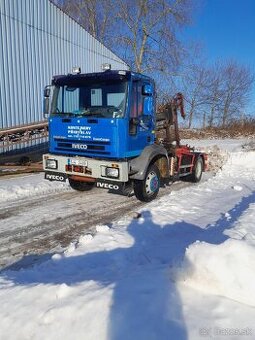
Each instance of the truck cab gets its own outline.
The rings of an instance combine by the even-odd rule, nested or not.
[[[123,160],[140,155],[142,150],[148,145],[154,143],[155,118],[154,83],[150,78],[128,71],[110,71],[100,73],[68,75],[54,77],[52,82],[53,88],[49,122],[50,140],[50,152],[56,154],[67,154],[71,156],[81,156],[119,160]]]

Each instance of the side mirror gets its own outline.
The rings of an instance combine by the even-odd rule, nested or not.
[[[44,118],[47,118],[49,116],[51,107],[51,98],[52,90],[52,86],[49,85],[44,88],[44,95],[43,108],[43,112]]]
[[[50,97],[51,90],[51,86],[49,85],[45,87],[44,90],[44,97],[48,98],[49,97]]]
[[[150,84],[145,84],[147,85],[143,85],[142,90],[142,94],[144,95],[151,96],[153,93],[153,86]]]
[[[147,116],[153,115],[153,98],[151,97],[145,97],[143,103],[143,114]]]

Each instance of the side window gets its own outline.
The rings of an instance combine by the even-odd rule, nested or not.
[[[137,100],[137,107],[138,113],[137,111],[138,117],[141,117],[143,114],[143,98],[144,96],[142,94],[142,88],[143,84],[142,82],[138,82],[137,87],[137,95],[138,93]]]
[[[131,105],[130,114],[130,118],[137,118],[138,115],[138,111],[137,107],[138,109],[137,100],[137,82],[134,82],[132,86],[131,99]]]
[[[143,100],[142,89],[143,83],[141,82],[134,82],[132,88],[131,99],[131,103],[130,118],[137,118],[143,115]]]
[[[142,117],[143,113],[143,96],[142,91],[143,83],[140,81],[133,82],[132,88],[131,99],[130,117],[129,132],[130,135],[135,135],[137,132],[138,127],[140,123],[140,118]]]
[[[56,88],[56,97],[54,97],[55,103],[57,100],[56,107],[56,112],[63,112],[63,95],[64,89],[63,87],[60,87]]]

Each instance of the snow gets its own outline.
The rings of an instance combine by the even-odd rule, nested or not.
[[[255,266],[255,248],[242,240],[227,239],[226,241],[220,244],[212,244],[198,241],[189,246],[185,254],[185,259],[179,274],[185,284],[211,294],[220,295],[247,305],[255,307],[255,299],[254,290],[255,274],[254,270]]]
[[[155,339],[234,339],[255,339],[255,297],[254,293],[255,271],[255,151],[241,148],[243,141],[211,141],[199,141],[208,149],[215,150],[215,143],[223,152],[226,163],[218,173],[206,181],[174,191],[143,207],[133,218],[122,215],[115,223],[97,225],[95,235],[88,234],[82,235],[63,252],[54,254],[51,258],[33,266],[15,271],[10,268],[0,272],[0,339],[7,339]],[[31,196],[56,190],[70,190],[64,185],[46,184],[43,188],[40,176],[35,175],[0,183],[0,191],[7,201],[21,198],[20,190]]]
[[[23,199],[28,197],[61,191],[66,191],[71,190],[67,183],[53,182],[43,180],[43,174],[41,173],[39,174],[25,175],[17,177],[17,176],[9,178],[7,180],[3,177],[0,181],[0,203],[3,202],[10,201],[16,199]]]

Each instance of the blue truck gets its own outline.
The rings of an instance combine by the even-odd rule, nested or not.
[[[202,172],[206,169],[207,157],[204,153],[198,152],[188,146],[180,146],[177,121],[177,112],[179,108],[184,116],[181,94],[176,95],[160,114],[156,114],[156,98],[154,81],[150,77],[130,71],[114,70],[104,65],[106,70],[101,72],[82,74],[77,67],[71,74],[54,76],[51,85],[44,87],[44,115],[48,116],[49,126],[49,153],[43,156],[43,166],[45,174],[45,179],[52,181],[68,181],[72,188],[79,191],[87,191],[95,187],[107,189],[113,192],[133,192],[140,201],[148,202],[156,198],[161,186],[170,181],[181,178],[195,182],[201,181]]]

